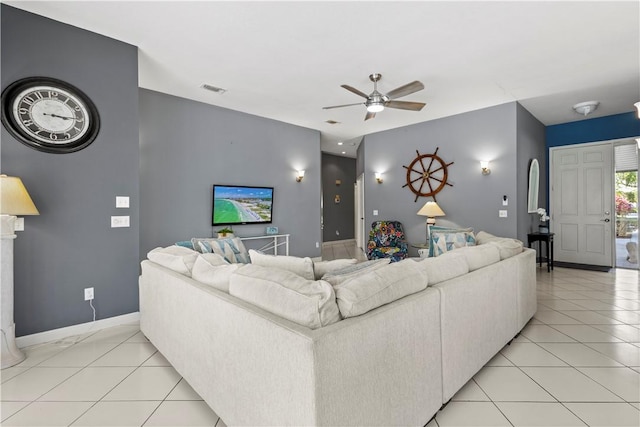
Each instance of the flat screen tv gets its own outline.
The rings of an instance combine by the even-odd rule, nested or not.
[[[212,226],[225,225],[268,223],[272,223],[273,195],[274,191],[273,187],[257,187],[225,185],[213,185],[213,198],[212,221]]]

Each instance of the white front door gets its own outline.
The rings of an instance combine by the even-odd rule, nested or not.
[[[612,144],[583,144],[564,148],[551,148],[551,203],[550,210],[552,214],[551,224],[552,230],[555,234],[555,261],[602,266],[613,266],[613,254],[612,250],[615,219],[613,193]]]

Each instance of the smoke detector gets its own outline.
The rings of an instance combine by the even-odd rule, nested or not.
[[[577,113],[586,116],[597,109],[599,102],[597,101],[589,101],[585,102],[582,102],[574,105],[573,108],[576,112]]]

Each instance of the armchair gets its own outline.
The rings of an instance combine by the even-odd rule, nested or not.
[[[367,247],[367,259],[391,258],[391,262],[395,262],[407,258],[408,254],[408,247],[402,225],[399,221],[376,221],[372,223],[372,229],[369,234],[369,239]]]

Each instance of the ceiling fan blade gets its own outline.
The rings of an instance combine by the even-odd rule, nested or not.
[[[326,107],[322,107],[322,109],[330,109],[346,107],[351,106],[360,105],[364,105],[364,103],[360,102],[361,103],[346,104],[342,105],[330,106]]]
[[[412,82],[397,88],[387,93],[386,96],[390,99],[394,99],[399,98],[424,89],[424,85],[419,81],[414,81]]]
[[[419,102],[401,101],[388,101],[385,103],[385,107],[393,108],[398,109],[415,111],[419,111],[427,104]]]
[[[345,84],[344,84],[340,86],[351,92],[365,98],[368,98],[368,96],[369,95],[365,94],[357,89]]]
[[[374,112],[370,112],[368,111],[366,115],[364,121],[365,119],[365,121],[375,117],[376,115],[376,113]]]
[[[349,104],[337,105],[333,105],[329,107],[322,107],[323,110],[329,110],[333,108],[351,107],[355,105],[364,105],[364,102],[357,102],[354,104]]]

